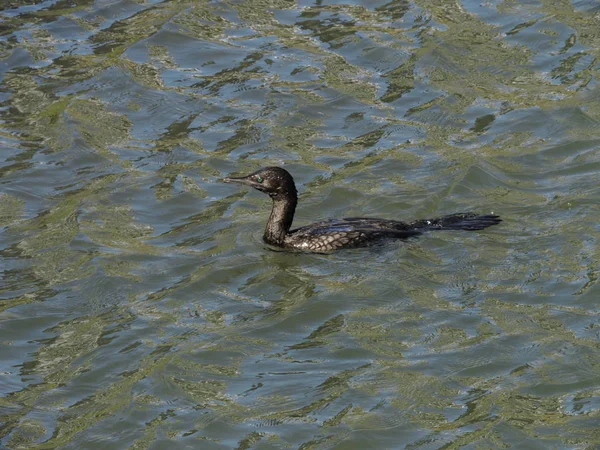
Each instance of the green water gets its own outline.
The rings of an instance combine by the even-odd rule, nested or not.
[[[593,0],[471,1],[422,0],[358,1],[8,0],[0,12],[0,449],[39,449],[587,449],[600,448],[600,245],[600,5]],[[295,225],[326,218],[361,215],[409,220],[465,211],[500,214],[505,222],[482,232],[439,232],[403,243],[326,255],[292,254],[269,251],[260,240],[270,204],[264,194],[217,182],[229,173],[248,173],[264,165],[282,165],[295,175],[301,197]]]

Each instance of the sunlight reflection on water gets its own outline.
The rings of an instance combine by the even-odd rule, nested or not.
[[[0,37],[0,147],[0,212],[2,267],[0,314],[1,446],[8,448],[221,448],[434,448],[449,447],[594,448],[600,444],[598,429],[598,278],[599,130],[598,63],[600,44],[596,1],[552,3],[405,1],[271,1],[222,2],[53,0],[4,8]],[[379,248],[320,255],[273,252],[260,242],[270,203],[265,196],[219,183],[227,173],[247,173],[265,165],[284,165],[295,177],[301,195],[295,226],[331,217],[371,216],[409,220],[465,211],[500,214],[505,222],[492,229],[476,233],[445,232]]]

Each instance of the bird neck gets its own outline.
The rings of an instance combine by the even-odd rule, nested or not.
[[[297,196],[296,192],[289,192],[284,195],[282,194],[276,196],[272,196],[273,202],[272,210],[266,226],[265,232],[263,238],[265,242],[272,245],[283,246],[285,238],[291,227],[297,203]]]

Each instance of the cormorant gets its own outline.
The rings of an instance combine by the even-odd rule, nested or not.
[[[266,243],[273,246],[307,252],[324,253],[343,248],[365,247],[386,239],[405,239],[419,235],[426,231],[435,230],[464,230],[471,231],[483,229],[502,222],[498,215],[479,215],[472,213],[453,214],[434,219],[409,222],[385,219],[356,217],[326,220],[292,230],[290,230],[297,202],[297,192],[293,177],[285,169],[278,167],[265,167],[247,176],[223,178],[223,182],[244,184],[266,193],[273,199],[272,211],[267,223],[263,239]]]

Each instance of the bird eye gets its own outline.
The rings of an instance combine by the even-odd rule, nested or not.
[[[256,180],[258,183],[261,183],[265,180],[261,177],[257,177]]]

